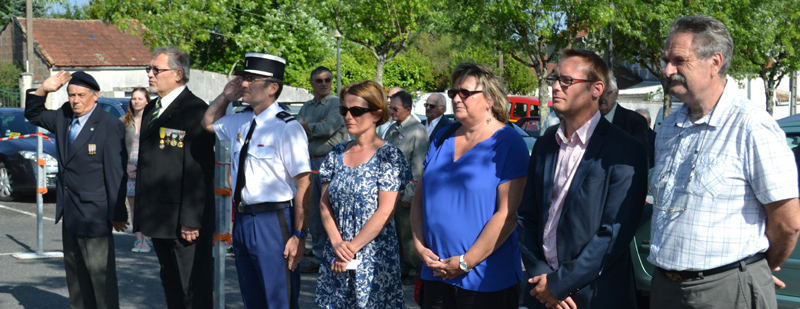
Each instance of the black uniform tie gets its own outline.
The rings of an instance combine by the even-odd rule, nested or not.
[[[249,130],[245,138],[244,144],[242,145],[239,156],[239,160],[238,164],[237,173],[236,187],[234,191],[233,203],[234,207],[237,207],[241,201],[242,195],[242,191],[245,185],[245,165],[250,142],[253,133],[256,126],[256,122],[255,117],[252,122]]]

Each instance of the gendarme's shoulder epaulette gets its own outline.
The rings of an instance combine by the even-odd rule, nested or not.
[[[295,121],[296,120],[294,116],[293,117],[290,113],[283,111],[280,112],[276,114],[277,118],[281,119],[285,122],[287,123],[291,121]]]

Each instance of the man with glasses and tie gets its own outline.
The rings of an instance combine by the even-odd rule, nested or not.
[[[220,140],[231,141],[231,169],[234,191],[233,201],[236,212],[233,230],[233,244],[240,287],[245,308],[298,308],[300,273],[297,267],[304,253],[310,206],[310,167],[307,137],[302,125],[275,103],[282,90],[286,62],[283,58],[268,54],[247,52],[244,70],[235,72],[239,76],[228,83],[221,94],[209,106],[202,123],[205,130],[216,133]],[[228,103],[241,99],[251,105],[244,112],[224,116]]]
[[[161,282],[164,289],[168,308],[211,308],[213,304],[213,282],[212,235],[215,229],[214,190],[213,185],[215,136],[199,126],[208,105],[186,87],[190,73],[189,56],[183,51],[171,48],[157,48],[146,70],[151,90],[159,96],[145,107],[140,139],[133,229],[151,237],[161,268]]]
[[[650,184],[654,199],[649,261],[657,267],[652,276],[650,308],[778,308],[770,271],[780,266],[794,250],[800,228],[800,206],[798,202],[798,176],[792,153],[785,142],[785,134],[770,115],[757,105],[740,95],[735,81],[728,79],[726,74],[732,59],[734,43],[727,27],[720,21],[708,15],[697,15],[678,19],[671,26],[664,50],[665,74],[670,80],[666,91],[686,103],[662,122],[655,144],[655,165]]]
[[[434,138],[440,129],[452,123],[452,121],[446,117],[443,116],[446,109],[446,100],[443,94],[435,93],[428,97],[425,104],[426,112],[426,119],[421,122],[426,128],[429,139]]]
[[[311,177],[313,189],[312,194],[311,213],[309,230],[311,235],[313,257],[311,262],[300,267],[301,273],[317,273],[327,239],[327,235],[321,221],[319,210],[319,204],[322,187],[319,176],[317,172],[328,153],[332,147],[349,139],[343,118],[339,113],[339,98],[331,93],[333,81],[331,71],[322,65],[311,71],[310,82],[314,91],[314,98],[304,103],[296,118],[304,129],[308,138],[308,148],[310,155],[310,162],[313,173]]]
[[[525,304],[530,308],[636,308],[635,290],[629,245],[639,224],[646,193],[647,166],[644,145],[604,118],[599,111],[609,72],[605,63],[595,52],[569,49],[562,52],[560,60],[548,82],[552,87],[553,109],[563,118],[559,126],[540,137],[532,150],[526,186],[518,212],[520,235],[519,243],[523,262],[530,278],[526,290]]]
[[[125,205],[125,194],[127,154],[124,142],[125,130],[120,120],[97,108],[99,85],[93,77],[82,71],[71,73],[61,71],[44,81],[41,87],[27,94],[25,117],[33,124],[55,133],[59,168],[57,183],[56,224],[63,218],[62,237],[64,261],[71,308],[119,308],[118,287],[115,264],[115,249],[112,227],[119,232],[126,230],[128,217]],[[47,110],[44,105],[48,93],[55,92],[67,83],[68,102],[57,110]]]

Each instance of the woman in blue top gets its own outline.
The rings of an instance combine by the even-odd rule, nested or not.
[[[411,219],[416,251],[423,260],[422,308],[518,308],[520,288],[518,283],[522,280],[521,261],[516,228],[517,222],[516,212],[525,186],[529,156],[524,140],[512,127],[505,125],[508,119],[507,100],[502,81],[487,68],[476,64],[461,64],[456,67],[451,76],[452,89],[448,91],[458,123],[444,128],[433,138],[424,163],[424,171],[412,204]]]
[[[368,81],[345,86],[340,95],[340,108],[348,133],[355,135],[355,140],[335,145],[320,167],[322,190],[320,206],[321,219],[329,238],[324,250],[316,290],[316,304],[328,308],[405,308],[401,281],[397,232],[393,218],[394,208],[399,195],[409,180],[410,172],[408,163],[399,149],[381,139],[376,132],[376,126],[386,122],[389,112],[382,87],[375,82]],[[353,270],[347,270],[348,264],[356,260],[361,261]]]

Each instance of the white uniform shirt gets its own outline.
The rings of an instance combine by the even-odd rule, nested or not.
[[[251,111],[224,116],[214,123],[214,128],[218,138],[224,140],[231,141],[231,170],[232,188],[236,188],[236,182],[238,169],[239,155],[254,116],[256,120],[256,127],[251,138],[245,169],[246,185],[242,192],[242,201],[248,205],[266,202],[279,202],[292,200],[296,192],[296,188],[292,178],[297,175],[311,171],[308,148],[308,141],[304,130],[299,122],[295,120],[287,122],[275,116],[283,110],[277,104],[273,104],[257,116]]]

